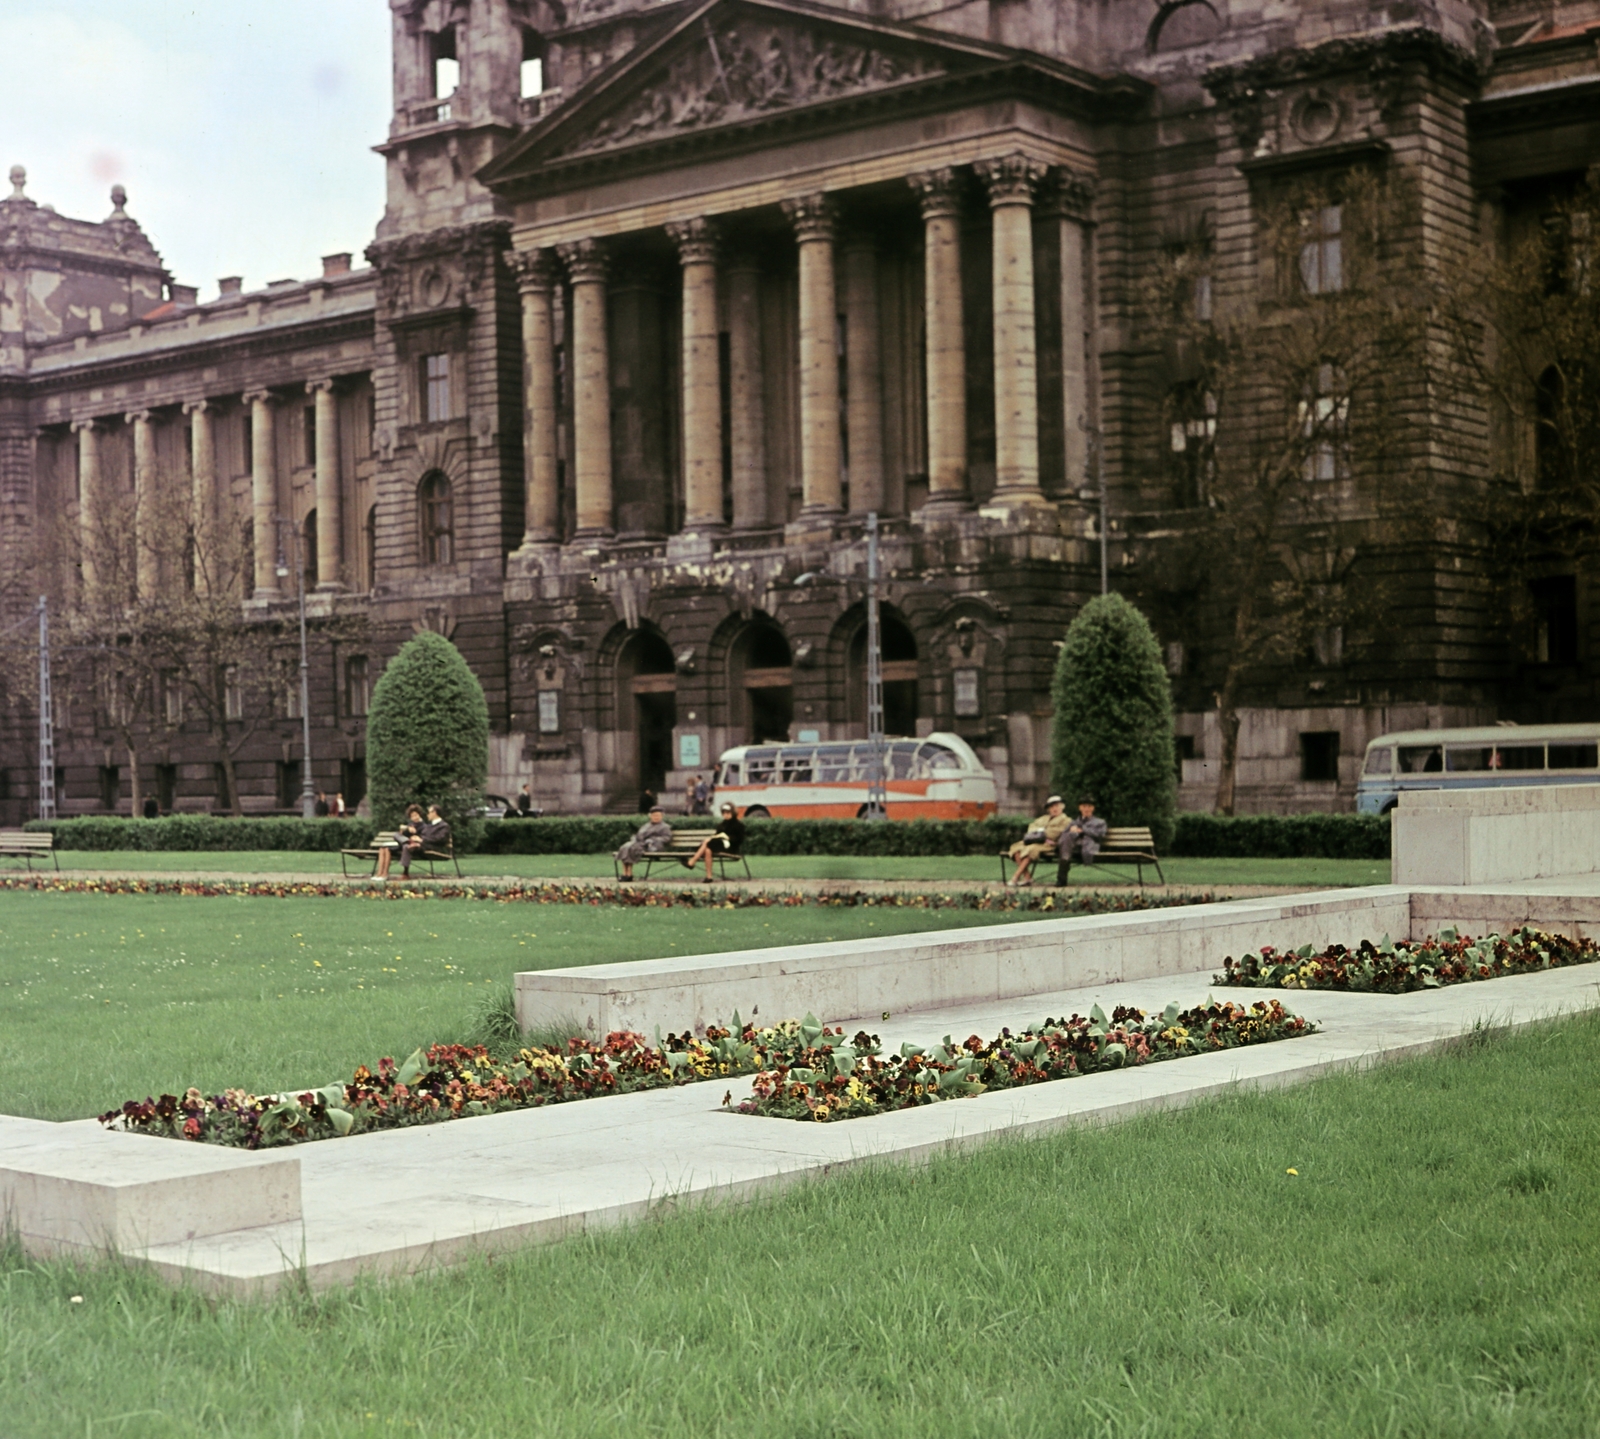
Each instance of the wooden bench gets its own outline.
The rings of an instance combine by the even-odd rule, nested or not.
[[[399,861],[398,845],[392,833],[376,835],[368,847],[341,849],[341,866],[345,877],[349,879],[348,862],[356,858],[372,866],[371,874],[375,874],[380,853],[385,847],[394,852],[394,862]],[[425,848],[412,852],[412,865],[422,862],[429,863],[430,878],[437,878],[437,864],[452,864],[458,877],[464,877],[454,854],[453,841],[448,849],[439,850]]]
[[[54,833],[49,831],[34,832],[17,829],[0,830],[0,857],[11,857],[24,858],[31,872],[33,857],[48,855],[59,873],[59,863],[54,846]]]
[[[1148,864],[1155,868],[1161,883],[1166,883],[1155,850],[1152,833],[1148,827],[1138,826],[1110,827],[1093,863],[1093,867],[1115,864],[1132,864],[1138,867],[1138,883],[1143,886],[1143,865]],[[1069,883],[1069,873],[1074,860],[1058,860],[1056,886]],[[1008,850],[1000,853],[1002,878],[1007,878],[1006,864],[1011,863]],[[1048,850],[1039,858],[1039,863],[1048,863],[1052,856]]]
[[[634,862],[634,868],[644,867],[644,878],[648,879],[652,865],[670,863],[676,865],[691,857],[708,838],[716,832],[714,828],[674,830],[673,841],[664,849],[646,854]],[[744,855],[735,852],[712,850],[712,859],[724,872],[728,864],[743,865],[746,879],[753,879]],[[614,872],[619,882],[621,878],[621,864],[614,859]]]

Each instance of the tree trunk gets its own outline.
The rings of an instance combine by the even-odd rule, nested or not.
[[[219,747],[219,751],[228,792],[230,814],[236,817],[242,816],[242,806],[233,755],[224,735]]]
[[[1221,744],[1221,757],[1213,812],[1231,817],[1235,811],[1235,790],[1238,738],[1240,722],[1236,704],[1237,684],[1240,666],[1230,662],[1226,672],[1223,687],[1216,697]]]
[[[142,796],[141,792],[138,754],[131,740],[125,740],[130,772],[132,817],[140,817]]]

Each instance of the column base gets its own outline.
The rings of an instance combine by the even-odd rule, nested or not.
[[[337,595],[345,593],[347,588],[343,583],[336,581],[327,581],[316,584],[313,593],[321,595]]]
[[[1004,514],[1023,508],[1053,507],[1052,501],[1037,486],[1027,485],[1023,486],[998,487],[980,508],[983,514]]]
[[[579,527],[574,533],[569,545],[581,547],[586,544],[591,544],[609,542],[615,538],[614,528],[608,527]]]
[[[282,591],[277,587],[256,586],[251,597],[254,603],[275,603],[282,599]]]
[[[715,526],[705,525],[689,528],[666,539],[665,554],[669,562],[707,563],[714,557],[717,540],[726,535],[726,526],[719,523]]]
[[[815,544],[831,543],[837,536],[838,528],[844,517],[841,510],[834,508],[807,512],[803,510],[797,518],[784,526],[783,534],[784,544],[791,547]]]

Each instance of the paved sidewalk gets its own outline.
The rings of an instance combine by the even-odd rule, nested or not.
[[[991,1094],[868,1119],[819,1124],[733,1115],[720,1108],[725,1092],[737,1103],[750,1081],[719,1082],[297,1146],[302,1175],[303,1220],[135,1252],[164,1273],[222,1291],[269,1291],[298,1268],[317,1287],[345,1281],[359,1272],[398,1272],[459,1259],[467,1254],[611,1227],[683,1203],[746,1198],[862,1161],[913,1161],[1008,1134],[1031,1136],[1074,1124],[1111,1122],[1248,1087],[1270,1088],[1385,1059],[1419,1054],[1479,1024],[1520,1025],[1557,1013],[1600,1006],[1600,974],[1593,965],[1398,996],[1298,993],[1292,1006],[1323,1028],[1314,1036]],[[886,1047],[997,1030],[1117,1002],[1157,1010],[1173,999],[1192,1006],[1211,992],[1210,975],[1203,972],[894,1017],[825,1017],[880,1033]],[[1225,997],[1249,1001],[1264,992],[1232,989]]]

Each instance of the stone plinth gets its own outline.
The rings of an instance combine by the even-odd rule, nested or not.
[[[1404,793],[1393,816],[1393,881],[1397,884],[1438,885],[1478,885],[1590,874],[1600,870],[1600,785],[1576,784]]]

